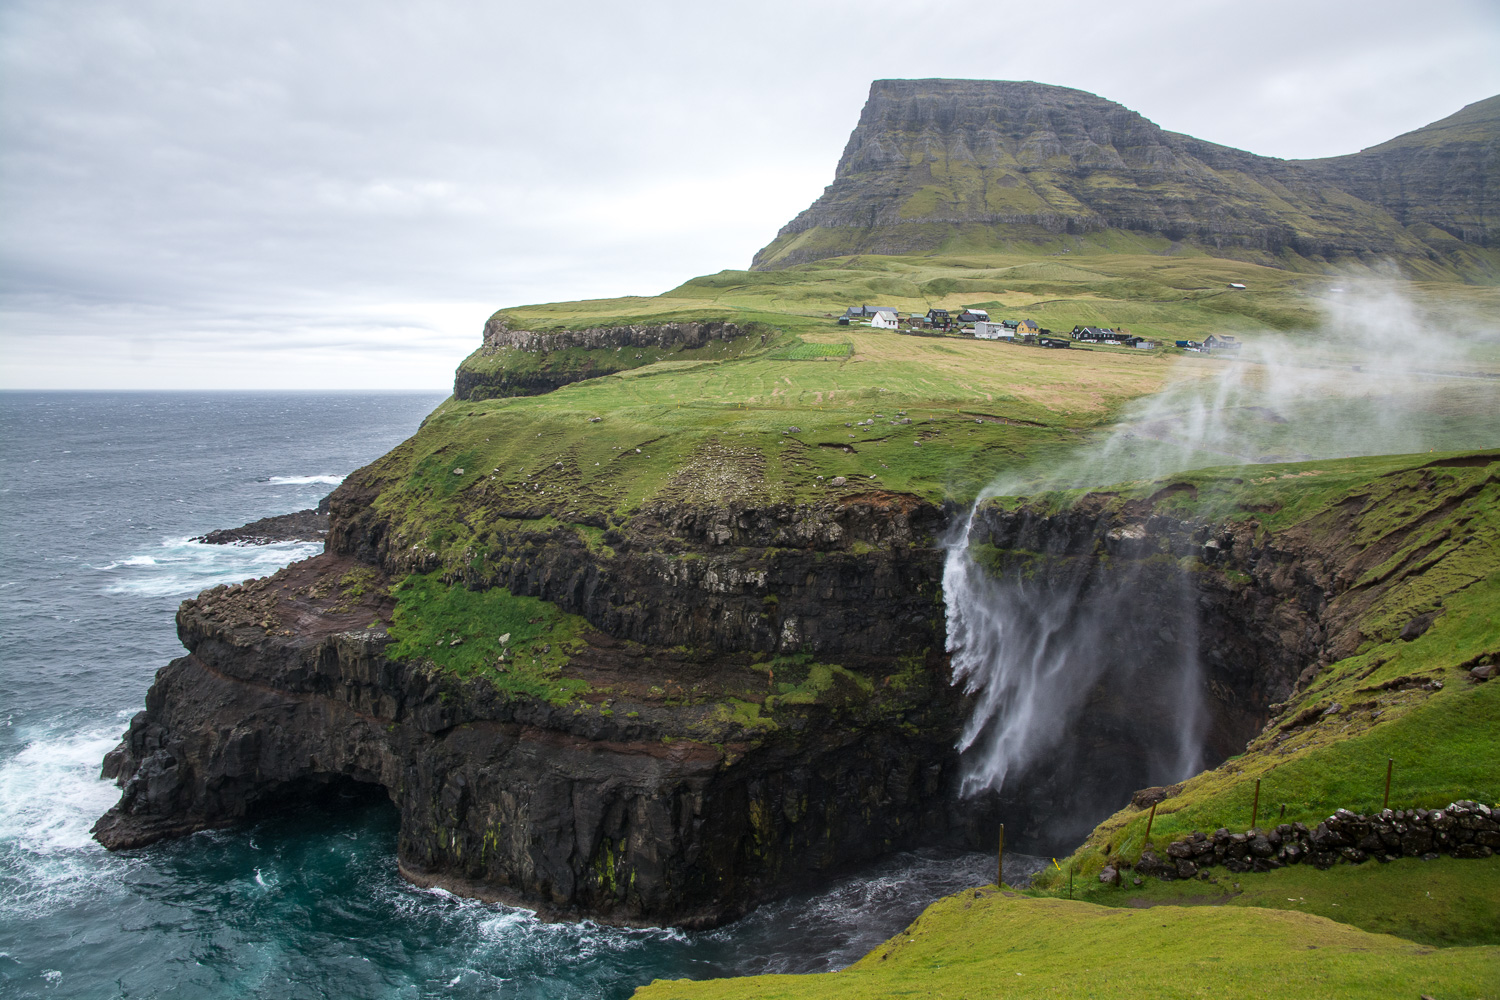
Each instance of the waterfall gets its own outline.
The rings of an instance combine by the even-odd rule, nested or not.
[[[1006,517],[984,501],[1048,491],[1146,483],[1190,468],[1489,447],[1500,438],[1500,390],[1472,366],[1500,341],[1494,319],[1414,301],[1406,287],[1384,280],[1346,283],[1346,290],[1325,299],[1323,329],[1294,341],[1269,332],[1250,341],[1236,360],[1184,358],[1168,386],[1128,407],[1112,431],[1059,466],[1013,472],[984,490],[947,536],[943,583],[953,678],[973,700],[960,740],[963,795],[1024,793],[1045,784],[1045,809],[1088,814],[1087,829],[1134,788],[1183,779],[1207,765],[1205,739],[1212,724],[1199,651],[1198,595],[1187,573],[1169,559],[1098,558],[1111,544],[1108,524],[1070,525],[1070,539],[1049,538],[1045,523],[1020,527],[1026,543],[992,538],[994,520]]]
[[[1066,767],[1127,776],[1140,784],[1178,781],[1201,769],[1204,724],[1203,681],[1197,650],[1196,598],[1190,579],[1174,567],[1148,580],[1132,568],[1114,575],[1101,573],[1094,559],[1085,555],[1046,572],[994,574],[977,563],[970,549],[978,506],[974,506],[948,540],[943,579],[953,677],[974,700],[958,745],[964,762],[963,795],[1000,790],[1068,742]],[[1105,735],[1111,747],[1123,736],[1138,748],[1138,766],[1127,767],[1119,760],[1093,760],[1078,746]],[[1093,713],[1084,711],[1090,698],[1122,700]],[[1081,721],[1107,731],[1078,732]],[[1138,714],[1143,725],[1133,730],[1129,715]]]

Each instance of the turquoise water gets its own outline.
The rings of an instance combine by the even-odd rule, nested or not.
[[[171,618],[179,601],[208,586],[263,575],[320,546],[208,547],[189,539],[209,530],[311,506],[347,474],[404,439],[441,398],[431,394],[0,393],[0,974],[0,995],[11,997],[457,997],[614,998],[651,979],[834,969],[849,963],[906,924],[933,898],[994,879],[988,855],[905,854],[852,878],[764,908],[728,928],[696,933],[539,922],[529,912],[413,888],[395,874],[396,814],[387,801],[356,798],[124,854],[105,853],[87,835],[92,822],[119,796],[116,787],[97,778],[101,758],[118,740],[158,668],[180,652]],[[1036,863],[1008,855],[1007,878],[1017,880]]]

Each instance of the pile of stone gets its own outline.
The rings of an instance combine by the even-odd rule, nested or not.
[[[1134,867],[1138,876],[1155,876],[1165,880],[1208,876],[1206,869],[1221,865],[1233,873],[1262,872],[1292,864],[1309,863],[1323,870],[1339,863],[1361,863],[1372,858],[1383,863],[1405,856],[1432,859],[1445,852],[1456,858],[1487,858],[1500,848],[1500,811],[1475,801],[1461,800],[1441,809],[1385,810],[1371,817],[1341,809],[1311,830],[1303,823],[1283,823],[1270,830],[1257,829],[1232,834],[1224,827],[1207,836],[1199,831],[1168,845],[1165,860],[1148,848]],[[1112,867],[1101,873],[1101,881],[1118,882],[1119,870]]]

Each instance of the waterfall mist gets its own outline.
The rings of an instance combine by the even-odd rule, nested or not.
[[[1228,727],[1211,719],[1200,648],[1215,638],[1201,634],[1196,586],[1175,559],[1128,558],[1144,526],[1125,529],[1078,515],[1059,523],[1006,522],[1003,542],[983,513],[990,498],[1149,481],[1192,468],[1495,446],[1500,440],[1500,332],[1495,317],[1420,302],[1392,280],[1351,281],[1322,300],[1324,322],[1316,334],[1251,336],[1237,358],[1184,358],[1163,390],[1128,407],[1107,435],[1060,466],[1020,470],[992,481],[948,536],[943,581],[953,678],[971,696],[973,708],[960,740],[964,794],[998,793],[1003,811],[1013,803],[1047,819],[1031,823],[1034,844],[1065,844],[1124,803],[1135,788],[1181,780],[1229,755],[1246,737],[1245,718]]]

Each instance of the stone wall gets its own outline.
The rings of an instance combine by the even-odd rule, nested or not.
[[[1373,859],[1384,863],[1403,857],[1435,858],[1443,852],[1457,858],[1488,858],[1500,847],[1500,823],[1492,806],[1463,799],[1440,809],[1385,810],[1369,816],[1341,809],[1312,829],[1301,822],[1231,834],[1225,827],[1207,835],[1199,831],[1168,844],[1165,859],[1148,848],[1134,866],[1137,876],[1155,876],[1164,880],[1209,877],[1208,868],[1222,866],[1232,873],[1262,872],[1304,862],[1324,870],[1340,863],[1358,864]],[[1099,875],[1102,882],[1118,882],[1120,868],[1110,865]]]

